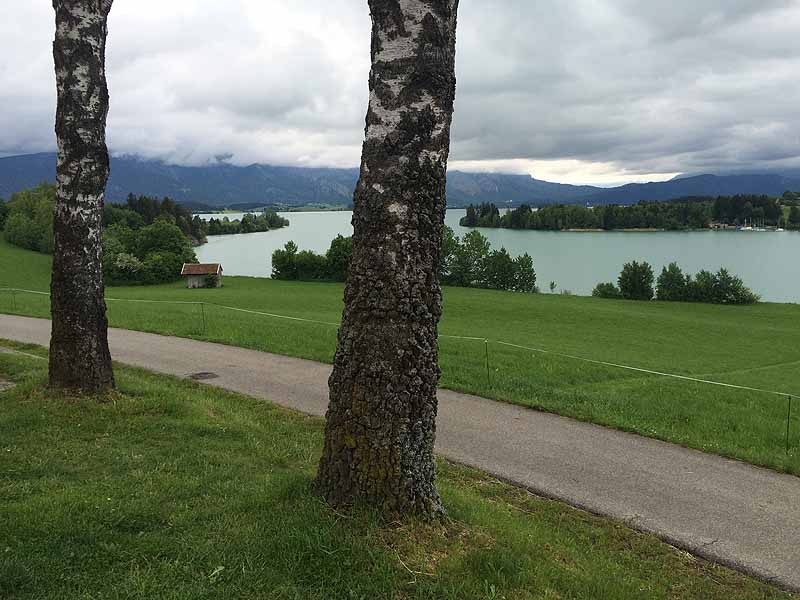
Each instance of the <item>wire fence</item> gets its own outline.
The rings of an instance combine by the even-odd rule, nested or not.
[[[633,372],[665,379],[748,392],[785,400],[786,404],[786,425],[784,438],[786,453],[792,448],[791,440],[794,400],[800,398],[799,394],[696,377],[589,358],[543,348],[518,344],[502,340],[495,340],[484,337],[452,335],[439,333],[440,339],[480,343],[482,347],[480,368],[485,370],[487,388],[492,388],[492,355],[490,345],[517,350],[534,355],[542,355],[579,363],[603,367],[615,370]],[[207,307],[229,312],[256,316],[288,322],[301,323],[338,329],[340,323],[235,307],[212,302],[196,301],[159,300],[105,297],[106,302],[123,304],[188,306],[196,307],[195,316],[203,329],[190,331],[190,334],[204,336],[208,334]],[[48,298],[47,309],[49,313],[49,292],[16,288],[0,288],[0,293],[10,294],[10,307],[14,313],[36,313],[35,309],[23,310],[20,306],[20,296],[29,295],[42,298]],[[33,316],[48,316],[40,312]]]

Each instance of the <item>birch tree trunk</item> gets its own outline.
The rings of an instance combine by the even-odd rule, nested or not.
[[[51,387],[91,393],[114,387],[114,381],[107,337],[107,323],[101,260],[101,229],[105,187],[109,173],[109,159],[105,139],[105,128],[109,102],[105,71],[105,53],[108,16],[113,0],[53,0],[56,25],[54,56],[57,87],[57,109],[55,129],[58,143],[57,192],[54,220],[54,250],[51,286],[52,329],[49,376]]]
[[[432,518],[444,512],[435,485],[434,444],[439,372],[437,330],[442,301],[438,273],[446,204],[445,187],[451,122],[455,95],[455,41],[458,0],[368,0],[372,18],[370,97],[360,175],[354,198],[354,244],[345,293],[345,305],[330,385],[330,403],[326,418],[325,443],[316,485],[330,505],[341,506],[364,500],[392,517],[409,513]]]

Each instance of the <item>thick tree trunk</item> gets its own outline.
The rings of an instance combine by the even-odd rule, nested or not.
[[[80,392],[92,393],[113,387],[114,381],[107,337],[107,323],[101,262],[101,232],[104,192],[109,172],[109,161],[105,138],[108,96],[105,72],[105,53],[108,15],[113,0],[53,0],[56,18],[54,53],[58,103],[55,128],[58,142],[57,193],[54,221],[54,251],[51,288],[52,335],[50,349],[50,383],[53,387]]]
[[[369,0],[373,23],[369,105],[359,182],[354,197],[354,245],[345,294],[345,306],[332,376],[324,446],[317,482],[322,495],[335,507],[365,501],[391,516],[409,514],[433,517],[443,512],[436,487],[433,453],[439,377],[437,327],[441,312],[441,292],[437,275],[446,203],[445,188],[451,122],[455,92],[455,37],[458,0]]]

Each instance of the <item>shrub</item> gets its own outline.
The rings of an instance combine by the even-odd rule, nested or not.
[[[597,298],[616,299],[622,298],[622,294],[615,284],[610,282],[597,284],[592,293],[592,296]]]
[[[283,249],[278,249],[273,252],[272,259],[272,278],[279,280],[296,280],[298,276],[295,260],[298,251],[298,247],[293,241],[289,241]]]
[[[665,301],[683,301],[687,300],[688,294],[688,285],[690,278],[684,275],[678,264],[674,262],[663,268],[662,272],[657,281],[657,286],[656,293],[658,300]]]
[[[20,212],[10,214],[6,223],[4,236],[9,243],[28,250],[39,251],[41,232],[32,218]]]
[[[136,256],[122,252],[115,255],[108,266],[104,261],[104,274],[110,283],[132,283],[139,282],[141,278],[143,269],[143,263]]]
[[[478,287],[483,286],[486,279],[484,271],[486,262],[490,251],[490,245],[488,241],[480,232],[473,230],[466,234],[463,239],[456,247],[450,263],[450,274],[444,283],[461,287]]]
[[[534,293],[538,292],[536,284],[536,274],[534,268],[532,258],[526,253],[515,258],[513,262],[514,266],[514,271],[513,290],[518,292],[529,293]]]
[[[185,262],[182,257],[172,252],[166,251],[148,253],[142,262],[142,282],[148,284],[156,284],[174,281],[179,278],[183,263]]]
[[[483,276],[481,283],[481,287],[499,290],[510,290],[514,288],[515,282],[515,269],[514,262],[504,247],[499,250],[490,252],[484,261]]]
[[[179,280],[182,264],[187,263],[196,263],[197,259],[188,239],[178,227],[164,220],[158,220],[151,225],[135,231],[122,222],[112,225],[106,229],[103,235],[102,248],[103,256],[102,261],[104,275],[110,283],[137,283],[156,284]]]
[[[692,281],[691,279],[687,286],[687,300],[692,302],[709,303],[714,303],[716,279],[713,273],[705,270],[700,270]]]
[[[505,248],[492,252],[488,240],[477,231],[469,232],[461,242],[449,227],[444,227],[442,249],[439,259],[439,279],[444,284],[534,293],[538,292],[532,258],[527,253],[512,259]],[[352,254],[352,238],[340,236],[334,239],[325,255],[319,255],[310,251],[298,251],[297,245],[290,241],[284,248],[272,252],[272,275],[273,279],[315,281],[345,281]]]
[[[737,305],[756,304],[761,298],[745,286],[741,278],[729,273],[726,269],[721,268],[716,275],[715,298],[715,302],[721,304],[730,304]]]
[[[190,241],[176,225],[168,221],[168,216],[160,217],[152,224],[137,230],[135,254],[141,258],[152,252],[166,252],[182,257],[183,262],[192,262],[196,260]],[[180,268],[176,277],[179,277]]]
[[[326,254],[328,278],[334,281],[343,282],[346,280],[352,253],[352,237],[345,237],[339,234],[331,243],[330,247]]]
[[[646,262],[640,263],[633,261],[624,265],[619,277],[618,282],[619,289],[623,298],[634,300],[652,300],[654,296],[654,275],[652,267]]]
[[[297,271],[297,279],[304,281],[319,281],[328,279],[328,263],[326,257],[317,254],[308,250],[297,252],[294,258],[296,273]]]
[[[445,226],[443,232],[442,244],[438,271],[440,282],[447,283],[451,281],[452,273],[452,267],[454,259],[460,243],[459,239],[455,235],[451,227]]]
[[[132,210],[111,204],[105,204],[103,211],[103,222],[105,227],[109,227],[116,224],[124,225],[132,229],[139,229],[145,226],[144,218],[139,214]]]
[[[4,234],[7,241],[12,244],[28,249],[44,253],[52,253],[53,247],[53,215],[55,203],[55,186],[48,184],[41,184],[35,188],[13,194],[7,206],[7,216],[5,221]]]

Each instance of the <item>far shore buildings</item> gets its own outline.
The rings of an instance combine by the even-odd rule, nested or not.
[[[198,264],[184,263],[180,275],[187,278],[187,287],[191,289],[195,288],[218,287],[222,286],[222,277],[223,269],[220,263]]]

